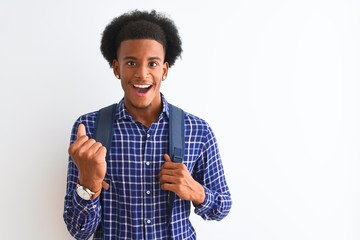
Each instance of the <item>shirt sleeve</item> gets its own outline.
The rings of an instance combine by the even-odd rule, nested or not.
[[[85,200],[80,197],[76,192],[76,185],[78,177],[78,171],[70,156],[68,161],[67,180],[67,186],[65,198],[64,203],[64,210],[63,215],[64,221],[70,234],[77,239],[88,239],[96,230],[101,220],[101,207],[99,197],[93,200]],[[78,124],[82,121],[78,119],[74,126],[72,131],[70,144],[75,141]]]
[[[202,155],[198,163],[197,171],[193,177],[201,184],[202,184],[205,190],[205,201],[194,209],[195,213],[206,220],[217,220],[219,221],[226,217],[230,211],[232,204],[229,188],[227,184],[221,159],[216,139],[214,133],[208,125],[208,133],[205,138],[205,143],[203,148]]]

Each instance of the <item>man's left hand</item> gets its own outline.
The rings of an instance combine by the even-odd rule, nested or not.
[[[192,201],[195,206],[199,205],[203,203],[205,199],[205,191],[202,185],[195,181],[189,172],[186,166],[182,163],[172,162],[168,154],[164,154],[165,163],[163,165],[159,173],[160,184],[162,189],[171,191],[177,194],[181,199],[186,200]]]

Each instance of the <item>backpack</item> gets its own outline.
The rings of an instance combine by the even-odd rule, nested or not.
[[[184,155],[184,112],[182,109],[175,106],[169,103],[169,149],[169,155],[173,162],[181,163],[183,159]],[[107,151],[106,159],[108,159],[110,151],[113,133],[113,125],[115,118],[117,103],[115,103],[108,106],[104,107],[99,110],[95,126],[94,133],[94,139],[99,142],[106,147]],[[169,204],[167,213],[168,219],[167,226],[169,227],[171,220],[174,200],[175,198],[175,192],[169,192]]]

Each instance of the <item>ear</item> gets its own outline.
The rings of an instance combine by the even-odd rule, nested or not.
[[[168,62],[166,62],[163,64],[163,68],[162,81],[163,81],[167,78],[169,66]]]
[[[118,61],[116,60],[118,59],[114,59],[112,63],[113,72],[116,78],[120,79],[120,66]]]

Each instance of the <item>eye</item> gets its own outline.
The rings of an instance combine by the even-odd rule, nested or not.
[[[128,61],[126,64],[129,66],[134,66],[137,64],[133,61]]]
[[[157,62],[150,62],[149,65],[151,67],[157,67],[158,66]]]

